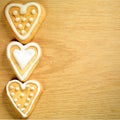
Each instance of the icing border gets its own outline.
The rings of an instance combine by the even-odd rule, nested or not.
[[[26,78],[29,73],[36,63],[40,58],[42,53],[41,50],[40,46],[36,43],[32,42],[29,43],[25,45],[20,44],[22,43],[16,42],[12,41],[14,42],[10,42],[7,47],[7,56],[10,61],[10,62],[12,65],[16,74],[18,75],[18,77],[21,81],[25,81]],[[20,47],[20,49],[25,49],[32,46],[36,48],[38,53],[38,54],[35,60],[33,61],[35,62],[32,62],[28,69],[29,70],[25,70],[27,71],[22,75],[21,75],[16,67],[16,66],[12,60],[11,57],[10,50],[12,46],[13,46],[16,45]]]
[[[6,91],[9,98],[14,106],[22,116],[24,118],[28,117],[28,113],[29,113],[36,99],[39,95],[41,88],[40,83],[36,81],[32,80],[26,81],[28,82],[23,83],[15,79],[13,80],[8,82],[7,86],[6,87]],[[38,89],[34,98],[32,101],[32,103],[31,103],[29,108],[27,112],[25,114],[17,107],[12,98],[10,95],[9,88],[9,86],[12,82],[13,83],[16,82],[20,85],[23,90],[25,89],[25,87],[28,83],[32,83],[36,85],[37,85]]]
[[[8,5],[7,6],[5,9],[5,15],[12,29],[19,39],[24,41],[25,40],[28,38],[29,38],[29,37],[33,31],[39,21],[39,19],[41,15],[41,8],[39,4],[35,2],[31,2],[24,4],[12,3]],[[9,14],[9,9],[12,7],[16,6],[20,8],[20,9],[25,7],[26,8],[30,6],[32,6],[32,5],[36,6],[38,9],[38,15],[32,26],[28,32],[25,36],[20,35],[17,31],[15,25],[14,25],[12,20]]]

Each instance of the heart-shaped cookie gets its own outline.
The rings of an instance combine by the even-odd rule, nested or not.
[[[25,118],[29,116],[30,115],[38,100],[40,95],[41,95],[42,91],[42,88],[40,84],[36,81],[31,80],[24,83],[21,82],[17,80],[11,80],[13,81],[9,81],[6,87],[6,89],[7,95],[9,99],[12,104],[12,105],[17,113],[23,118]]]
[[[27,4],[23,4],[13,3],[8,4],[5,9],[5,15],[10,26],[14,34],[15,38],[21,42],[21,43],[25,44],[29,42],[33,37],[37,31],[40,25],[45,17],[45,11],[43,7],[39,4],[35,2],[28,2]]]
[[[38,63],[41,56],[41,50],[38,44],[37,44],[33,42],[29,43],[25,45],[20,44],[22,43],[16,42],[12,42],[8,45],[7,50],[7,56],[17,76],[21,81],[26,81],[32,72],[34,68],[35,68]]]

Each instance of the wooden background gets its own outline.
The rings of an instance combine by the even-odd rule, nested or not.
[[[44,22],[33,40],[35,42],[39,43],[43,51],[43,55],[39,65],[34,71],[30,79],[34,79],[38,80],[42,84],[44,88],[44,92],[35,109],[33,113],[29,119],[50,120],[95,120],[99,119],[104,120],[109,120],[120,119],[120,0],[32,0],[43,4],[47,12],[47,16]],[[9,42],[14,39],[7,27],[6,22],[4,16],[4,8],[7,3],[13,0],[1,0],[0,3],[0,119],[16,119],[17,117],[14,112],[9,106],[5,92],[5,87],[9,80],[16,78],[10,66],[6,57],[6,48]],[[25,0],[15,0],[16,2],[20,2]]]

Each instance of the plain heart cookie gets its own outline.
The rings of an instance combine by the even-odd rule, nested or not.
[[[25,118],[29,116],[33,110],[42,92],[42,88],[40,84],[36,81],[34,80],[30,80],[24,83],[21,82],[17,80],[11,80],[13,81],[9,81],[6,87],[7,96],[8,96],[10,102],[17,114],[23,118]]]
[[[25,4],[12,3],[8,4],[5,9],[5,16],[13,33],[14,37],[20,42],[24,44],[28,43],[33,38],[37,31],[40,25],[44,19],[45,18],[45,14],[46,14],[44,9],[43,6],[35,2],[29,2]]]
[[[37,43],[32,42],[25,45],[20,44],[22,43],[16,42],[12,42],[8,44],[7,49],[7,56],[11,64],[14,71],[19,79],[19,80],[23,81],[23,82],[27,80],[33,71],[35,67],[36,67],[39,62],[39,60],[41,56],[41,49]]]

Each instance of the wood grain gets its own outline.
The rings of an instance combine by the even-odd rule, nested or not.
[[[39,65],[33,73],[30,79],[34,79],[38,80],[42,84],[44,88],[44,92],[35,109],[33,113],[29,119],[50,120],[80,120],[84,119],[98,120],[96,119],[109,120],[120,119],[120,0],[34,0],[44,5],[47,12],[47,16],[44,22],[33,40],[33,41],[38,43],[42,47],[43,55]],[[5,87],[9,80],[16,78],[10,66],[6,57],[6,48],[9,42],[14,39],[9,30],[4,17],[4,7],[13,0],[1,0],[0,3],[0,119],[13,119],[17,118],[14,113],[9,106],[5,92]],[[13,1],[20,2],[25,0],[15,0]]]

